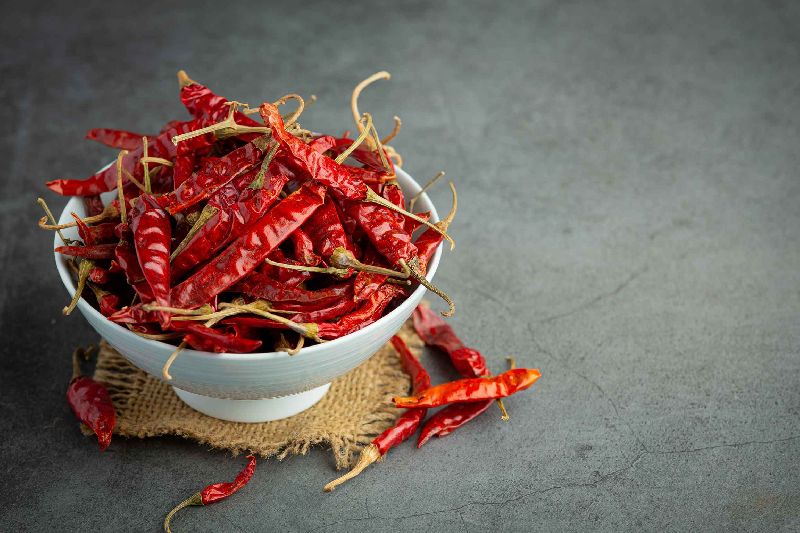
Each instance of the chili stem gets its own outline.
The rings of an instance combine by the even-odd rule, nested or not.
[[[264,262],[270,265],[291,270],[303,271],[327,274],[334,275],[338,277],[345,277],[348,273],[347,269],[332,267],[315,267],[303,265],[295,265],[277,262],[266,258],[265,257]]]
[[[170,524],[171,520],[176,513],[182,509],[191,506],[203,506],[201,492],[197,492],[185,500],[181,502],[168,513],[164,521],[163,526],[166,533],[171,533]]]
[[[141,337],[146,339],[160,341],[169,340],[181,337],[183,335],[180,333],[150,334],[139,332],[133,329],[131,324],[127,324],[129,330],[135,334]]]
[[[395,138],[400,131],[402,126],[402,121],[396,114],[393,118],[394,122],[394,126],[392,132],[382,139],[380,140],[381,144],[385,145],[389,142]]]
[[[168,370],[187,345],[186,341],[184,339],[178,346],[171,354],[166,361],[162,369],[162,376],[165,381],[170,381],[173,379]],[[175,512],[171,512],[168,518],[171,518],[171,515]],[[164,522],[167,524],[168,520]]]
[[[127,211],[123,189],[122,178],[122,160],[124,155],[128,153],[126,150],[122,150],[118,155],[116,163],[117,173],[117,183],[121,223],[127,223]]]
[[[187,73],[183,70],[179,70],[177,74],[178,81],[181,88],[194,84],[198,83],[188,77]]]
[[[148,148],[147,137],[143,135],[142,139],[143,149],[143,156],[139,159],[143,167],[144,184],[145,192],[150,195],[151,191],[150,173],[148,163]]]
[[[141,192],[146,192],[146,188],[144,184],[136,179],[127,169],[122,169],[123,172],[126,178],[138,188]]]
[[[407,272],[398,272],[394,270],[377,266],[365,264],[355,258],[351,252],[342,247],[338,247],[334,251],[330,258],[331,263],[342,269],[350,268],[370,273],[387,276],[400,279],[407,279],[411,275]]]
[[[297,323],[278,315],[271,313],[250,305],[242,305],[230,303],[221,303],[220,308],[231,308],[240,309],[272,320],[285,325],[301,335],[320,343],[326,342],[318,337],[316,324]]]
[[[85,260],[80,263],[78,270],[78,282],[76,290],[68,306],[63,307],[62,313],[67,316],[72,312],[78,303],[85,288],[87,279],[88,279],[90,272],[94,265],[91,261]]]
[[[276,154],[279,147],[279,143],[274,142],[266,157],[262,160],[260,168],[256,176],[249,186],[250,189],[259,190],[263,188],[264,178],[270,164]]]
[[[449,310],[441,312],[442,316],[449,317],[453,316],[455,313],[455,304],[451,298],[443,291],[428,281],[421,272],[419,266],[418,258],[414,257],[407,263],[403,260],[399,261],[403,268],[408,268],[411,277],[415,279],[419,283],[435,294],[441,297],[449,306]]]
[[[364,131],[359,119],[360,115],[358,107],[358,100],[361,93],[367,86],[381,79],[388,80],[391,78],[391,74],[386,71],[380,71],[373,74],[356,85],[351,96],[351,109],[355,123],[359,129],[359,132]],[[372,151],[376,148],[371,140],[367,140],[367,144]]]
[[[289,118],[285,120],[284,127],[288,126],[296,122],[299,117],[302,113],[305,107],[305,103],[302,97],[297,94],[292,93],[286,95],[282,97],[277,101],[272,104],[277,107],[286,103],[290,99],[297,100],[298,104],[298,108]]]
[[[428,221],[423,219],[416,215],[405,210],[386,200],[371,189],[372,188],[367,188],[367,193],[365,201],[375,203],[394,211],[423,224],[428,227],[441,234],[451,245],[450,249],[453,250],[455,247],[455,242],[445,231]]]
[[[46,202],[42,197],[37,198],[37,203],[42,207],[46,214],[45,219],[49,218],[52,224],[52,228],[54,228],[58,234],[64,245],[68,245],[71,240],[68,241],[60,231],[61,227],[60,225],[57,225],[57,221],[54,216]],[[76,225],[76,223],[71,223],[69,227]],[[44,228],[40,220],[39,226]],[[50,229],[49,227],[44,229]]]
[[[388,174],[394,175],[393,169],[389,163],[386,158],[386,154],[384,150],[378,134],[373,122],[369,127],[371,134],[371,138],[373,139],[375,147],[374,147],[378,152],[383,166]]]
[[[82,218],[81,221],[86,224],[93,224],[101,222],[109,218],[114,218],[120,213],[109,204],[102,213],[93,216]],[[41,229],[58,231],[60,236],[61,235],[59,230],[71,228],[77,226],[77,222],[72,222],[61,224],[47,224],[48,215],[39,219],[38,225]],[[56,222],[52,217],[52,212],[49,216],[52,222]],[[70,239],[66,239],[65,244],[72,241]],[[45,202],[40,198],[37,201]],[[45,211],[49,211],[48,207]]]
[[[194,223],[187,234],[181,242],[175,249],[170,256],[170,263],[189,245],[191,241],[198,232],[206,223],[209,219],[216,215],[219,211],[216,207],[206,204],[200,214],[200,215]]]
[[[510,420],[510,416],[507,411],[502,398],[497,398],[496,402],[502,413],[501,420],[506,421]],[[514,358],[509,356],[510,357],[506,357],[507,363],[508,361],[509,370],[516,368],[516,363]]]
[[[435,184],[439,179],[445,175],[445,171],[440,171],[423,186],[420,191],[415,194],[409,201],[409,210],[413,212],[415,204],[419,197]]]
[[[362,449],[357,463],[350,471],[325,485],[323,489],[326,492],[330,492],[343,483],[355,477],[365,470],[368,466],[377,461],[382,457],[377,446],[372,443]]]
[[[287,349],[287,353],[289,356],[293,356],[300,352],[303,347],[305,337],[301,335],[300,335],[297,343],[295,347],[288,350]]]
[[[369,113],[365,113],[359,122],[359,127],[362,121],[366,122],[365,126],[361,131],[359,135],[346,150],[336,157],[335,161],[341,165],[350,155],[367,137],[372,127],[372,118]]]
[[[148,312],[165,312],[177,315],[190,315],[194,316],[208,314],[213,312],[213,308],[207,304],[197,309],[188,309],[157,305],[155,304],[143,304],[142,309]]]

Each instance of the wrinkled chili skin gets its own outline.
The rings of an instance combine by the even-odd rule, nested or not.
[[[100,143],[112,148],[130,150],[134,150],[142,146],[142,139],[145,135],[129,131],[104,128],[96,128],[88,131],[84,139],[92,140]]]
[[[354,248],[350,239],[347,235],[340,219],[332,198],[328,197],[323,205],[313,214],[309,220],[303,227],[313,244],[313,248],[319,255],[327,260],[337,248],[342,247],[354,253]]]
[[[383,285],[374,293],[355,311],[342,317],[336,323],[318,323],[318,336],[323,339],[335,339],[361,329],[374,322],[381,317],[383,312],[392,300],[402,293],[402,289],[394,285]]]
[[[86,216],[94,216],[98,215],[103,212],[104,207],[102,200],[99,195],[95,195],[91,196],[87,196],[83,197],[83,200],[86,211]]]
[[[517,368],[505,372],[496,376],[464,379],[443,384],[430,388],[419,395],[392,398],[397,407],[425,407],[430,408],[453,403],[474,402],[507,397],[517,392],[527,389],[537,381],[541,374],[537,369]]]
[[[137,256],[132,243],[125,239],[121,239],[116,246],[114,250],[114,257],[117,265],[125,275],[128,283],[137,293],[143,303],[149,303],[153,301],[154,297],[151,289],[145,278],[140,266]],[[128,228],[127,224],[120,224],[121,227]],[[120,233],[124,232],[121,229]]]
[[[107,222],[89,226],[82,222],[78,223],[78,229],[79,235],[85,244],[98,244],[109,243],[115,239],[115,229],[117,224],[113,222]]]
[[[254,169],[224,186],[211,197],[207,205],[217,211],[191,239],[187,245],[172,261],[172,279],[177,280],[184,274],[211,257],[228,243],[239,236],[248,226],[262,216],[274,203],[288,179],[282,175],[270,175],[268,184],[257,190],[248,188],[259,170]]]
[[[283,120],[277,108],[269,103],[264,103],[260,108],[261,115],[265,122],[272,130],[272,135],[294,159],[300,167],[307,171],[313,179],[325,186],[337,191],[348,199],[355,200],[362,200],[366,198],[367,192],[367,186],[362,180],[352,176],[348,167],[338,164],[332,159],[318,152],[298,138],[285,131]]]
[[[308,183],[275,205],[271,210],[213,259],[201,267],[186,280],[172,289],[171,296],[172,305],[187,308],[198,307],[237,282],[257,267],[272,250],[279,245],[323,203],[325,195],[325,189],[312,183]]]
[[[297,261],[309,266],[317,266],[320,262],[320,258],[314,252],[314,246],[308,234],[301,228],[296,229],[290,236],[290,240],[293,245],[294,256]]]
[[[247,456],[248,462],[247,466],[238,474],[233,482],[219,483],[209,485],[203,489],[200,493],[203,505],[214,503],[228,497],[242,488],[249,482],[255,472],[256,464],[256,458],[252,455]]]
[[[170,219],[168,215],[151,195],[143,194],[139,198],[130,215],[130,227],[132,231],[135,251],[141,270],[155,300],[160,306],[170,306],[170,262],[171,226]],[[163,318],[168,322],[168,315]]]
[[[347,283],[338,283],[319,290],[309,290],[290,286],[280,282],[269,276],[258,272],[254,272],[233,287],[234,291],[241,292],[254,298],[258,298],[273,302],[290,302],[302,304],[312,304],[325,305],[346,297],[351,291],[351,285]]]
[[[65,245],[57,247],[55,251],[64,255],[96,260],[110,259],[114,257],[115,244],[96,244],[94,245],[83,246],[75,245]]]
[[[112,436],[112,431],[115,425],[116,415],[110,396],[106,388],[99,383],[86,376],[76,376],[69,384],[66,395],[69,404],[76,416],[94,432],[97,437],[100,451],[104,451],[109,446]]]
[[[265,143],[253,141],[219,158],[208,158],[198,171],[173,191],[159,198],[159,203],[168,210],[171,215],[184,211],[190,207],[206,199],[226,184],[259,163],[262,156]]]
[[[416,432],[419,426],[424,419],[427,412],[427,408],[413,408],[408,410],[399,417],[393,426],[386,430],[372,441],[382,456],[386,454],[388,450],[406,440]],[[411,376],[413,394],[420,394],[430,387],[431,383],[428,373],[408,348],[405,342],[399,336],[393,336],[391,342],[399,356],[404,370]]]
[[[444,437],[481,414],[487,410],[495,400],[485,400],[476,402],[451,404],[438,411],[427,421],[420,434],[417,445],[419,448],[433,436]]]
[[[417,248],[412,242],[412,236],[406,231],[400,218],[396,216],[394,212],[382,206],[376,204],[360,202],[348,202],[345,207],[346,211],[357,220],[360,226],[366,234],[372,244],[380,254],[388,260],[391,265],[396,265],[401,261],[408,261],[417,255]]]
[[[443,351],[449,355],[459,349],[464,347],[463,342],[459,339],[450,325],[441,318],[438,314],[423,306],[418,306],[413,312],[412,317],[414,329],[426,345],[431,346]]]
[[[289,317],[293,321],[299,323],[315,323],[334,320],[354,310],[357,304],[353,301],[352,297],[344,297],[326,307],[320,307],[316,309],[307,309]]]
[[[173,321],[173,328],[186,333],[184,339],[191,347],[198,350],[219,353],[246,353],[253,352],[262,346],[261,340],[243,338],[234,333],[229,333],[202,325],[186,321]]]

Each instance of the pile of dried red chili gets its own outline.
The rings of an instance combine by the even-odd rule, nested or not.
[[[451,299],[425,279],[427,264],[443,239],[453,242],[446,231],[455,213],[456,201],[447,219],[432,225],[429,212],[411,213],[395,177],[395,168],[403,161],[387,143],[399,130],[399,119],[390,135],[381,140],[368,113],[358,114],[358,94],[373,80],[389,78],[387,73],[375,74],[357,86],[350,100],[358,131],[356,138],[314,134],[300,126],[298,119],[306,103],[295,93],[255,108],[222,97],[179,72],[180,98],[192,119],[167,122],[155,136],[110,129],[92,129],[86,137],[120,150],[116,163],[83,180],[59,178],[46,185],[58,194],[83,197],[87,215],[58,226],[48,208],[39,226],[55,231],[76,226],[81,241],[66,240],[55,250],[68,257],[79,286],[64,314],[70,313],[82,296],[93,303],[103,315],[143,337],[176,343],[175,357],[184,346],[212,352],[297,351],[307,342],[322,342],[344,336],[376,321],[422,283],[449,303],[448,317],[455,311]],[[297,110],[282,116],[279,108],[291,100],[297,102]],[[100,194],[116,191],[114,200],[104,204]],[[164,378],[171,378],[165,365]]]

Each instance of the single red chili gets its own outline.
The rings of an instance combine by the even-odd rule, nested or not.
[[[104,128],[96,128],[88,131],[85,138],[91,140],[98,142],[112,148],[128,150],[134,150],[141,147],[142,139],[145,135],[124,130],[120,130]]]
[[[253,272],[234,286],[233,291],[243,293],[251,297],[263,299],[272,302],[290,302],[304,304],[326,305],[343,298],[351,293],[351,283],[339,283],[317,290],[310,290],[286,285],[263,273]]]
[[[172,305],[185,308],[192,308],[200,306],[241,279],[257,267],[272,250],[279,245],[323,203],[325,195],[325,189],[312,183],[308,183],[281,201],[215,258],[201,267],[186,280],[172,289],[171,295]]]
[[[160,306],[170,307],[170,260],[171,228],[170,217],[159,205],[156,199],[151,195],[143,194],[139,198],[130,214],[130,227],[132,231],[135,250],[139,265],[146,281],[150,287],[154,299]],[[162,321],[165,325],[169,323],[169,313],[162,313]]]
[[[354,254],[355,250],[352,241],[345,231],[332,198],[328,197],[323,205],[313,213],[308,222],[303,226],[313,245],[313,249],[324,259],[328,260],[336,249],[342,247]]]
[[[180,100],[193,117],[197,119],[203,119],[211,123],[216,123],[228,118],[231,102],[227,99],[216,94],[207,87],[189,78],[185,71],[181,70],[177,73],[180,86]],[[262,126],[243,113],[237,112],[234,117],[238,124],[249,126]]]
[[[359,330],[373,323],[381,317],[384,311],[394,298],[402,294],[402,289],[395,285],[386,285],[382,286],[374,293],[355,311],[340,318],[335,322],[316,323],[318,336],[323,339],[335,339]]]
[[[91,429],[97,437],[100,451],[104,451],[111,443],[113,429],[115,425],[116,415],[109,393],[105,387],[91,378],[81,375],[78,355],[82,350],[76,350],[73,354],[73,376],[67,389],[67,401],[78,419]]]
[[[369,465],[379,460],[392,448],[403,442],[414,434],[427,413],[427,409],[423,408],[409,409],[400,416],[394,425],[383,432],[361,451],[358,461],[351,471],[324,486],[324,491],[329,492],[339,485],[361,473]],[[412,394],[421,394],[431,386],[430,378],[427,372],[416,357],[412,354],[405,342],[399,336],[394,336],[390,341],[400,357],[402,366],[412,379]]]
[[[97,302],[99,310],[104,316],[109,317],[119,310],[121,302],[119,296],[103,289],[92,283],[86,283],[92,291]]]
[[[180,503],[168,513],[164,521],[163,527],[167,533],[171,533],[170,524],[172,517],[180,510],[189,506],[203,506],[211,504],[227,498],[245,486],[250,480],[255,472],[256,464],[256,457],[252,455],[247,456],[248,462],[247,466],[237,475],[233,482],[217,483],[206,486],[205,488]]]
[[[506,397],[528,388],[536,382],[541,375],[538,369],[517,368],[491,377],[472,378],[459,380],[435,386],[420,394],[406,397],[394,397],[393,401],[397,407],[426,407],[430,408],[453,403],[473,402]]]
[[[55,251],[64,255],[96,260],[106,259],[110,259],[114,257],[115,244],[98,244],[94,245],[83,246],[79,245],[63,245],[56,248]]]
[[[108,222],[102,223],[92,226],[88,225],[74,213],[71,213],[76,222],[79,236],[83,240],[85,245],[90,245],[108,243],[115,240],[115,229],[117,224],[113,222]]]
[[[184,341],[193,348],[199,350],[220,353],[247,353],[252,352],[261,347],[262,343],[260,340],[244,338],[234,333],[227,332],[186,321],[173,321],[171,328],[185,333]]]

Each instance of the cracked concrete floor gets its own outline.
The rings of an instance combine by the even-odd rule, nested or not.
[[[460,304],[452,324],[500,370],[508,353],[544,372],[534,389],[507,402],[513,419],[506,424],[492,411],[461,431],[418,450],[408,444],[343,488],[325,496],[320,489],[335,474],[325,449],[280,463],[263,460],[251,485],[228,503],[185,511],[174,521],[176,531],[797,530],[800,526],[800,207],[800,9],[792,3],[683,2],[422,3],[241,5],[221,14],[219,4],[161,5],[156,11],[109,3],[44,6],[31,2],[7,8],[2,21],[2,155],[7,169],[0,181],[2,373],[2,461],[6,482],[0,486],[0,530],[157,530],[165,510],[208,481],[228,479],[240,461],[178,439],[118,440],[102,455],[79,432],[63,398],[72,346],[96,340],[82,317],[60,317],[65,296],[53,268],[48,237],[35,230],[37,194],[63,205],[43,188],[44,180],[64,174],[84,176],[113,157],[106,149],[79,141],[88,127],[107,126],[150,132],[180,112],[173,75],[180,68],[229,96],[252,103],[293,91],[320,96],[303,123],[325,132],[349,128],[348,95],[353,83],[381,68],[393,72],[393,80],[370,88],[361,101],[384,130],[398,113],[405,127],[395,143],[412,174],[424,179],[444,167],[460,189],[460,213],[452,229],[459,246],[445,256],[437,280]],[[436,380],[454,377],[442,359],[431,353],[425,359]],[[436,203],[450,205],[445,186],[433,192]]]

